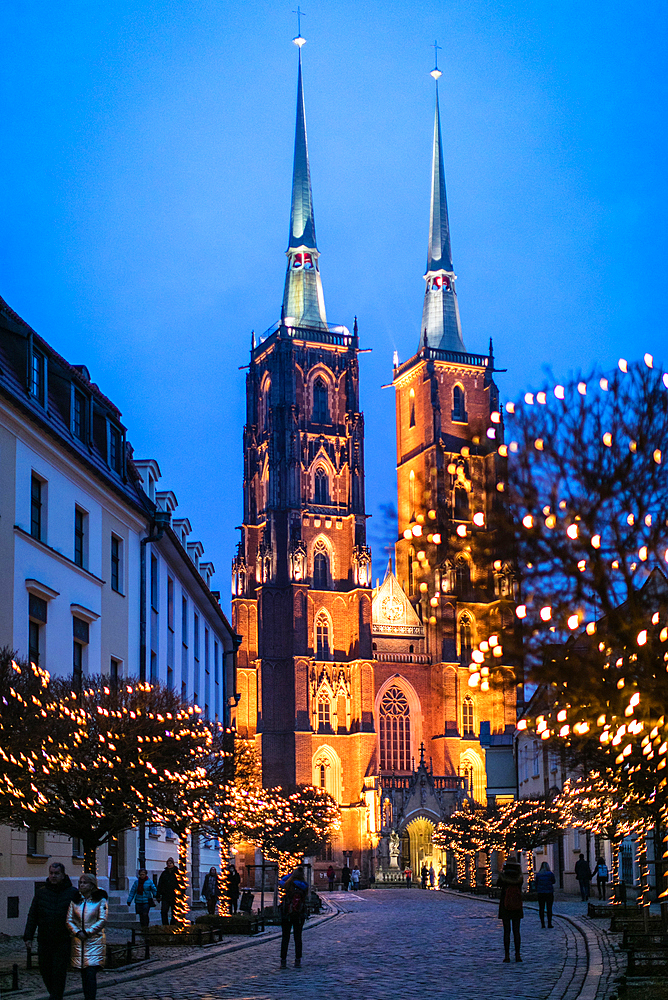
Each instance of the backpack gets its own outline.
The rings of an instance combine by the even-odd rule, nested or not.
[[[607,865],[603,864],[598,864],[597,877],[604,879],[608,879],[608,870]]]
[[[520,885],[512,884],[507,886],[506,885],[503,903],[504,909],[509,912],[519,912],[522,908],[522,894]]]

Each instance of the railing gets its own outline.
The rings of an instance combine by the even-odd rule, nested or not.
[[[462,353],[443,350],[431,347],[422,347],[416,354],[417,357],[427,360],[443,361],[458,365],[463,365],[481,368],[485,368],[489,367],[489,357],[485,355]],[[409,367],[414,363],[415,356],[399,366],[395,373],[395,377]]]
[[[445,776],[431,776],[436,790],[466,790],[466,779],[464,776],[450,775]],[[381,789],[393,789],[408,790],[413,780],[413,776],[380,775],[379,780],[379,784]]]
[[[431,657],[425,654],[407,654],[380,652],[374,651],[374,657],[377,661],[382,662],[414,663],[427,664],[431,664]]]
[[[287,337],[291,339],[322,343],[348,348],[354,346],[357,338],[350,332],[346,326],[339,324],[326,324],[322,328],[291,326],[277,321],[260,336],[256,350],[266,345],[267,341],[275,335]]]

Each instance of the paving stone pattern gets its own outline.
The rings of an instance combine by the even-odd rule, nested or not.
[[[492,904],[430,891],[393,889],[330,894],[342,913],[332,919],[305,931],[303,968],[294,970],[292,945],[287,970],[279,969],[279,943],[277,939],[259,945],[216,956],[181,969],[118,986],[100,987],[99,1000],[125,1000],[129,996],[151,1000],[272,1000],[286,997],[335,1000],[347,1000],[359,996],[372,1000],[430,998],[457,1000],[483,995],[488,1000],[569,1000],[577,995],[587,968],[585,941],[572,925],[557,918],[554,930],[541,929],[537,914],[528,910],[523,923],[522,963],[503,964],[502,926]]]

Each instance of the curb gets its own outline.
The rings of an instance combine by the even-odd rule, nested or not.
[[[182,960],[176,959],[160,965],[158,959],[150,959],[134,972],[98,981],[98,989],[108,986],[115,986],[151,977],[151,976],[177,970],[222,955],[280,939],[282,931],[272,930],[260,933],[240,942],[220,943],[204,945],[198,954]],[[342,911],[330,901],[326,901],[324,906],[331,911],[305,922],[304,930],[317,927],[339,916]],[[49,1000],[49,995],[45,993],[36,994],[19,991],[15,996],[21,1000]],[[82,996],[83,992],[80,987],[65,990],[64,996]]]

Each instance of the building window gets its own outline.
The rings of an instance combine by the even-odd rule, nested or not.
[[[89,643],[89,623],[73,615],[73,683],[76,691],[81,688],[84,674],[84,666],[85,648]]]
[[[109,443],[108,460],[109,467],[120,474],[122,471],[122,435],[120,430],[113,424],[109,422],[109,432],[108,439]]]
[[[150,599],[152,608],[156,613],[158,610],[158,562],[156,557],[152,554],[151,559],[150,588]]]
[[[74,388],[72,400],[72,434],[82,441],[86,441],[87,437],[87,410],[86,399],[82,393]]]
[[[415,391],[412,387],[409,392],[409,426],[414,427],[416,422],[415,417]]]
[[[318,728],[320,732],[324,730],[329,731],[331,728],[331,708],[329,699],[325,698],[321,698],[318,703]]]
[[[321,789],[326,790],[327,784],[326,777],[327,779],[326,767],[324,763],[321,763],[319,771],[320,787]]]
[[[326,505],[330,503],[329,478],[326,471],[322,467],[318,467],[315,471],[314,478],[314,498],[316,504],[322,504]]]
[[[72,859],[82,859],[84,856],[84,851],[83,840],[78,837],[72,837]]]
[[[216,685],[219,685],[219,644],[216,640],[214,643],[214,681]]]
[[[414,520],[415,513],[415,473],[412,469],[409,474],[409,501],[410,521]]]
[[[316,652],[316,659],[322,661],[327,661],[331,659],[330,629],[329,620],[325,613],[321,612],[316,618],[315,624]]]
[[[313,387],[313,421],[316,423],[330,423],[330,418],[328,400],[328,390],[325,381],[319,376],[315,381]]]
[[[463,662],[471,659],[472,645],[472,631],[471,620],[468,615],[462,615],[459,625],[460,655]]]
[[[189,665],[188,660],[188,601],[186,597],[182,595],[182,619],[181,623],[182,637],[182,656],[181,671],[182,685],[181,696],[183,701],[187,700],[188,669]]]
[[[35,828],[28,828],[26,835],[26,851],[28,856],[35,856],[40,853],[38,847],[38,830]]]
[[[467,416],[465,406],[465,394],[463,388],[456,384],[453,389],[453,396],[452,421],[466,423],[467,421]]]
[[[403,692],[397,687],[393,686],[384,694],[380,708],[380,766],[382,771],[410,771],[410,716],[408,702]]]
[[[118,682],[122,675],[122,661],[121,661],[113,657],[110,660],[110,680],[113,687],[117,686]]]
[[[408,554],[408,561],[407,565],[408,569],[408,588],[410,597],[414,595],[414,575],[413,564],[415,553],[414,549],[411,547]]]
[[[113,534],[111,536],[111,585],[113,590],[119,593],[122,593],[122,540]]]
[[[153,650],[151,650],[150,655],[150,679],[152,683],[156,683],[158,680],[158,666],[157,653]]]
[[[470,565],[465,558],[459,558],[455,566],[455,593],[462,599],[466,599],[470,596],[471,582]]]
[[[46,394],[46,365],[45,356],[39,351],[34,348],[32,352],[31,375],[31,393],[40,404],[41,406],[45,406]]]
[[[39,665],[41,661],[42,648],[43,644],[43,626],[45,626],[47,621],[47,601],[29,592],[29,656],[30,662]]]
[[[193,641],[194,663],[193,692],[193,701],[198,704],[199,693],[200,673],[200,638],[199,615],[195,613],[193,620]]]
[[[314,557],[314,576],[313,580],[315,589],[323,590],[328,588],[329,580],[329,562],[327,554],[322,551],[317,551]]]
[[[38,540],[43,540],[43,510],[44,494],[45,490],[43,481],[33,474],[31,480],[31,527],[30,532],[32,537]]]
[[[475,735],[474,722],[474,708],[472,699],[468,695],[463,699],[462,710],[462,725],[463,735],[469,738]]]
[[[533,748],[532,759],[533,765],[532,776],[537,778],[540,774],[540,757],[541,751],[539,742],[535,740],[533,742]]]
[[[75,511],[74,542],[74,561],[76,565],[83,568],[86,564],[87,518],[87,514],[76,506]]]
[[[469,496],[467,490],[462,487],[457,487],[454,491],[454,516],[455,520],[469,520]]]

